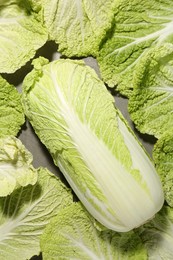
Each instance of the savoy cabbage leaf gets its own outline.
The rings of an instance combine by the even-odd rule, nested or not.
[[[23,93],[22,100],[26,114],[39,138],[49,150],[56,164],[64,174],[67,180],[79,198],[88,210],[100,222],[108,228],[119,231],[127,231],[135,227],[140,225],[155,214],[161,207],[163,203],[163,194],[161,184],[152,162],[136,138],[119,111],[115,108],[114,99],[108,91],[102,81],[99,79],[94,70],[85,65],[82,61],[77,61],[60,59],[50,63],[46,60],[41,58],[34,61],[35,68],[26,77],[23,84]],[[143,209],[145,204],[145,212]]]
[[[50,221],[51,218],[57,214],[60,209],[72,203],[72,197],[71,193],[56,176],[52,174],[45,168],[40,168],[37,170],[38,174],[38,182],[32,186],[22,187],[14,191],[11,195],[4,198],[0,198],[0,259],[12,260],[23,260],[30,259],[34,255],[39,255],[40,251],[40,237],[45,227]]]
[[[133,76],[135,73],[136,66],[152,45],[159,45],[164,42],[169,42],[173,43],[173,2],[170,0],[148,0],[144,1],[136,0],[131,1],[121,0],[117,2],[114,25],[111,32],[107,37],[104,42],[97,57],[101,72],[101,75],[104,81],[111,87],[117,86],[117,88],[123,95],[130,96],[133,86]]]
[[[127,233],[122,233],[114,232],[110,230],[100,231],[94,226],[94,222],[91,216],[87,212],[81,205],[80,203],[73,203],[73,204],[60,211],[51,221],[47,226],[41,238],[41,248],[43,255],[43,259],[47,260],[54,259],[65,260],[63,259],[88,260],[109,260],[113,259],[134,260],[147,260],[147,254],[146,250],[142,244],[139,236],[132,231]]]

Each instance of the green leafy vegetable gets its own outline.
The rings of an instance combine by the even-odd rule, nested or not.
[[[160,176],[162,182],[165,195],[165,199],[170,206],[173,207],[173,135],[172,131],[170,131],[165,133],[156,143],[154,147],[153,153],[153,157],[156,165],[156,168]]]
[[[148,259],[155,260],[171,260],[173,257],[173,235],[172,231],[173,227],[173,209],[168,207],[164,206],[162,210],[158,213],[154,219],[142,228],[141,237],[142,240],[148,252]]]
[[[3,137],[7,136],[12,135],[16,136],[19,131],[21,126],[24,122],[25,120],[22,105],[20,100],[21,96],[18,92],[13,85],[11,85],[4,79],[0,76],[0,138]]]
[[[40,237],[45,227],[49,222],[52,217],[56,215],[58,211],[72,202],[72,196],[68,189],[63,185],[61,181],[47,170],[41,167],[38,171],[38,182],[33,186],[22,187],[16,190],[9,196],[5,198],[0,198],[0,259],[12,260],[23,260],[30,259],[34,255],[38,255],[40,252]]]
[[[149,134],[153,135],[158,138],[168,130],[173,128],[173,116],[172,112],[173,108],[173,45],[168,43],[163,45],[155,47],[148,52],[142,59],[135,72],[134,83],[134,91],[133,91],[129,101],[129,106],[128,106],[131,117],[135,124],[137,128],[140,132]]]
[[[23,103],[26,114],[34,128],[36,133],[51,153],[55,163],[60,169],[79,198],[91,214],[102,224],[111,229],[119,231],[128,231],[142,224],[154,215],[161,207],[163,203],[163,194],[160,181],[153,165],[151,161],[128,126],[125,120],[120,113],[115,107],[113,98],[104,85],[93,70],[80,61],[64,60],[59,60],[46,64],[48,61],[42,58],[34,61],[35,69],[30,73],[26,77],[23,84]]]
[[[169,42],[173,43],[173,2],[170,0],[148,0],[144,1],[134,0],[133,1],[119,0],[117,4],[115,16],[115,25],[109,38],[109,35],[99,52],[98,59],[102,77],[105,82],[107,82],[110,87],[117,85],[117,88],[123,95],[130,96],[133,86],[133,76],[136,72],[136,66],[140,61],[140,60],[153,45],[159,45],[164,42]]]
[[[99,45],[105,35],[107,30],[110,28],[114,13],[114,1],[108,0],[107,1],[101,0],[100,1],[94,0],[87,0],[77,1],[73,0],[65,1],[51,0],[49,1],[44,1],[43,5],[44,9],[44,15],[45,23],[48,29],[50,35],[50,39],[55,40],[59,45],[59,51],[69,57],[75,56],[79,57],[89,55],[95,55],[98,53]]]
[[[79,203],[73,203],[73,204],[60,211],[56,217],[51,220],[50,224],[46,228],[41,238],[41,248],[43,255],[44,260],[62,259],[77,259],[92,260],[90,259],[98,260],[102,259],[106,260],[113,259],[120,259],[143,260],[147,259],[147,254],[145,249],[138,235],[132,232],[126,233],[127,234],[114,232],[109,230],[105,231],[100,231],[95,228],[92,217],[85,211]]]
[[[36,183],[37,179],[37,174],[32,165],[32,159],[33,159],[31,154],[24,146],[19,139],[18,139],[14,137],[8,137],[0,139],[0,197],[9,195],[10,194],[16,189],[20,187],[21,186],[26,186],[30,184],[34,185]]]
[[[37,13],[32,10],[28,0],[16,0],[12,1],[8,0],[6,1],[1,1],[0,4],[0,52],[1,56],[0,63],[0,73],[12,73],[21,67],[26,64],[26,62],[33,58],[36,52],[40,47],[44,45],[48,38],[47,31],[43,24],[42,16],[41,12]]]

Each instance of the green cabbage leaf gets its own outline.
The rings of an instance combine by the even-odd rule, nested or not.
[[[105,0],[96,1],[98,0],[82,0],[78,1],[72,0],[67,1],[59,0],[61,1],[55,0],[43,1],[44,17],[45,23],[48,29],[51,40],[55,40],[57,44],[59,44],[58,50],[63,54],[68,57],[77,56],[77,57],[90,55],[96,55],[99,49],[99,45],[105,36],[108,29],[110,29],[113,18],[115,1],[109,0],[105,1]]]
[[[32,58],[33,58],[36,52],[40,47],[44,45],[48,38],[47,30],[43,23],[42,12],[37,13],[33,11],[30,4],[28,0],[18,0],[12,1],[9,0],[5,1],[1,1],[0,4],[0,57],[1,55],[0,64],[0,73],[13,73],[24,65]]]
[[[34,68],[32,72],[27,75],[23,83],[23,93],[22,100],[25,112],[39,138],[49,150],[53,158],[55,163],[60,169],[78,197],[89,211],[100,223],[109,228],[118,231],[128,231],[142,224],[152,217],[162,207],[163,201],[163,193],[160,181],[153,164],[122,116],[120,112],[115,108],[114,99],[108,91],[102,81],[99,79],[94,70],[87,66],[81,61],[66,60],[60,59],[50,63],[43,58],[34,60]]]
[[[153,158],[156,165],[156,168],[161,180],[165,196],[165,199],[168,204],[172,207],[173,207],[173,132],[171,131],[167,131],[156,143],[154,146],[153,153]]]
[[[12,193],[13,191],[21,186],[26,186],[30,184],[33,185],[36,183],[37,179],[37,173],[33,167],[32,165],[32,161],[33,159],[31,154],[24,146],[19,139],[16,138],[11,136],[11,137],[0,138],[0,197],[3,197],[8,195]]]
[[[13,85],[11,85],[4,79],[0,76],[0,138],[11,135],[16,136],[18,133],[20,129],[21,125],[23,125],[25,121],[24,113],[23,110],[21,102],[21,95]]]
[[[133,76],[136,70],[136,66],[140,61],[141,59],[152,46],[159,45],[164,42],[168,42],[173,43],[173,2],[170,0],[148,0],[144,1],[136,0],[131,1],[121,0],[117,2],[114,25],[111,32],[107,37],[103,44],[97,57],[101,72],[101,75],[104,81],[111,87],[117,86],[117,88],[123,95],[130,96],[133,86]]]
[[[72,195],[62,182],[45,168],[40,168],[37,170],[38,174],[38,181],[34,186],[21,187],[14,191],[11,195],[4,198],[0,198],[0,259],[12,260],[23,260],[30,259],[34,255],[39,255],[40,251],[40,237],[43,232],[45,227],[50,221],[50,219],[56,215],[60,209],[72,203]]]
[[[80,203],[73,203],[73,204],[61,210],[51,221],[47,226],[44,231],[43,235],[41,237],[41,248],[44,260],[57,259],[79,259],[92,260],[90,259],[98,260],[102,259],[106,260],[115,259],[143,260],[147,260],[147,252],[143,245],[141,240],[139,236],[132,231],[127,233],[121,233],[115,232],[110,230],[100,231],[94,226],[94,222],[92,218],[81,205]]]
[[[173,232],[172,234],[173,226],[173,209],[167,206],[164,206],[162,210],[157,214],[155,218],[143,227],[140,236],[143,242],[143,244],[147,250],[148,254],[148,259],[151,260],[171,260],[173,257]]]
[[[173,112],[172,114],[173,106],[173,44],[167,43],[163,45],[157,46],[150,50],[141,60],[140,64],[136,68],[134,80],[134,89],[130,98],[128,107],[131,118],[135,124],[137,129],[142,133],[145,133],[156,136],[154,137],[159,138],[168,130],[173,128]]]

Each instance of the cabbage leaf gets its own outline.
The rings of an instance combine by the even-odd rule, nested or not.
[[[119,111],[115,109],[114,100],[112,96],[107,90],[103,82],[99,79],[94,70],[87,66],[81,61],[66,60],[60,59],[50,63],[43,58],[34,60],[34,68],[32,72],[27,75],[23,83],[23,93],[22,100],[25,112],[39,138],[49,150],[56,164],[64,174],[67,180],[79,198],[91,214],[102,224],[111,229],[119,231],[126,231],[130,230],[146,221],[154,215],[161,207],[163,203],[163,193],[160,181],[153,165],[153,164],[139,143]]]
[[[11,195],[4,198],[0,198],[0,259],[13,260],[23,260],[30,259],[34,255],[38,255],[40,252],[40,237],[45,227],[49,222],[52,217],[56,216],[59,210],[72,203],[72,195],[62,182],[45,168],[40,168],[37,170],[38,174],[38,182],[32,186],[22,187],[14,191]]]
[[[41,12],[37,13],[32,10],[28,0],[18,0],[12,1],[8,0],[6,1],[1,1],[0,4],[0,57],[1,55],[0,64],[0,73],[13,73],[24,65],[32,58],[33,58],[36,52],[40,47],[44,45],[48,38],[47,30],[44,25]]]
[[[113,20],[115,0],[99,0],[101,1],[93,0],[82,0],[78,1],[74,0],[65,1],[61,0],[47,0],[43,2],[44,12],[44,17],[45,23],[48,29],[51,40],[55,40],[58,45],[59,43],[59,51],[68,57],[77,56],[77,57],[91,55],[96,55],[99,49],[99,45],[105,36],[108,29],[110,29],[112,21]]]
[[[51,221],[47,226],[44,231],[43,235],[41,237],[41,248],[44,260],[57,259],[79,259],[92,260],[90,259],[98,260],[102,259],[107,260],[113,259],[146,260],[147,258],[147,253],[138,235],[132,231],[127,233],[122,233],[114,232],[110,230],[100,231],[95,228],[93,219],[92,218],[81,205],[80,203],[73,203],[73,204],[60,211]]]
[[[0,197],[3,197],[8,195],[12,193],[13,191],[21,186],[26,186],[30,184],[33,185],[36,183],[37,179],[37,173],[33,167],[32,165],[32,161],[33,159],[31,154],[24,146],[19,139],[16,138],[11,136],[11,137],[0,138]]]
[[[154,146],[153,153],[153,158],[156,165],[156,168],[161,180],[163,187],[166,202],[172,207],[173,207],[173,132],[169,130],[158,140]]]
[[[111,34],[107,36],[97,58],[100,67],[102,79],[111,87],[117,86],[117,88],[123,95],[130,96],[133,86],[133,75],[135,74],[136,66],[140,61],[140,60],[150,48],[152,45],[159,45],[164,42],[169,42],[173,43],[173,2],[170,0],[148,0],[144,1],[136,0],[131,1],[121,0],[117,2],[114,25],[112,29]]]
[[[140,132],[149,134],[159,138],[169,129],[173,129],[173,112],[172,114],[173,106],[173,45],[167,42],[166,44],[158,46],[153,47],[141,60],[140,64],[136,68],[134,80],[134,89],[130,98],[128,107],[131,118]]]
[[[17,91],[13,85],[11,85],[4,79],[0,76],[0,138],[3,137],[11,135],[16,136],[18,133],[22,124],[24,123],[25,119],[23,110],[21,102],[21,94]]]
[[[148,254],[148,259],[151,260],[169,260],[173,259],[173,232],[172,234],[173,226],[173,209],[167,206],[164,206],[162,210],[157,214],[155,218],[143,227],[140,236],[147,250]]]

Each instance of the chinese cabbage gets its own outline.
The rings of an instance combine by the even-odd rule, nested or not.
[[[142,224],[152,217],[161,207],[163,203],[163,192],[159,178],[151,161],[136,138],[119,111],[115,107],[113,98],[95,72],[81,61],[64,60],[62,59],[47,64],[47,60],[41,58],[34,61],[34,70],[26,76],[23,85],[23,95],[22,100],[26,114],[40,139],[50,151],[55,163],[60,169],[79,198],[91,214],[102,224],[111,229],[118,231],[128,231]]]

